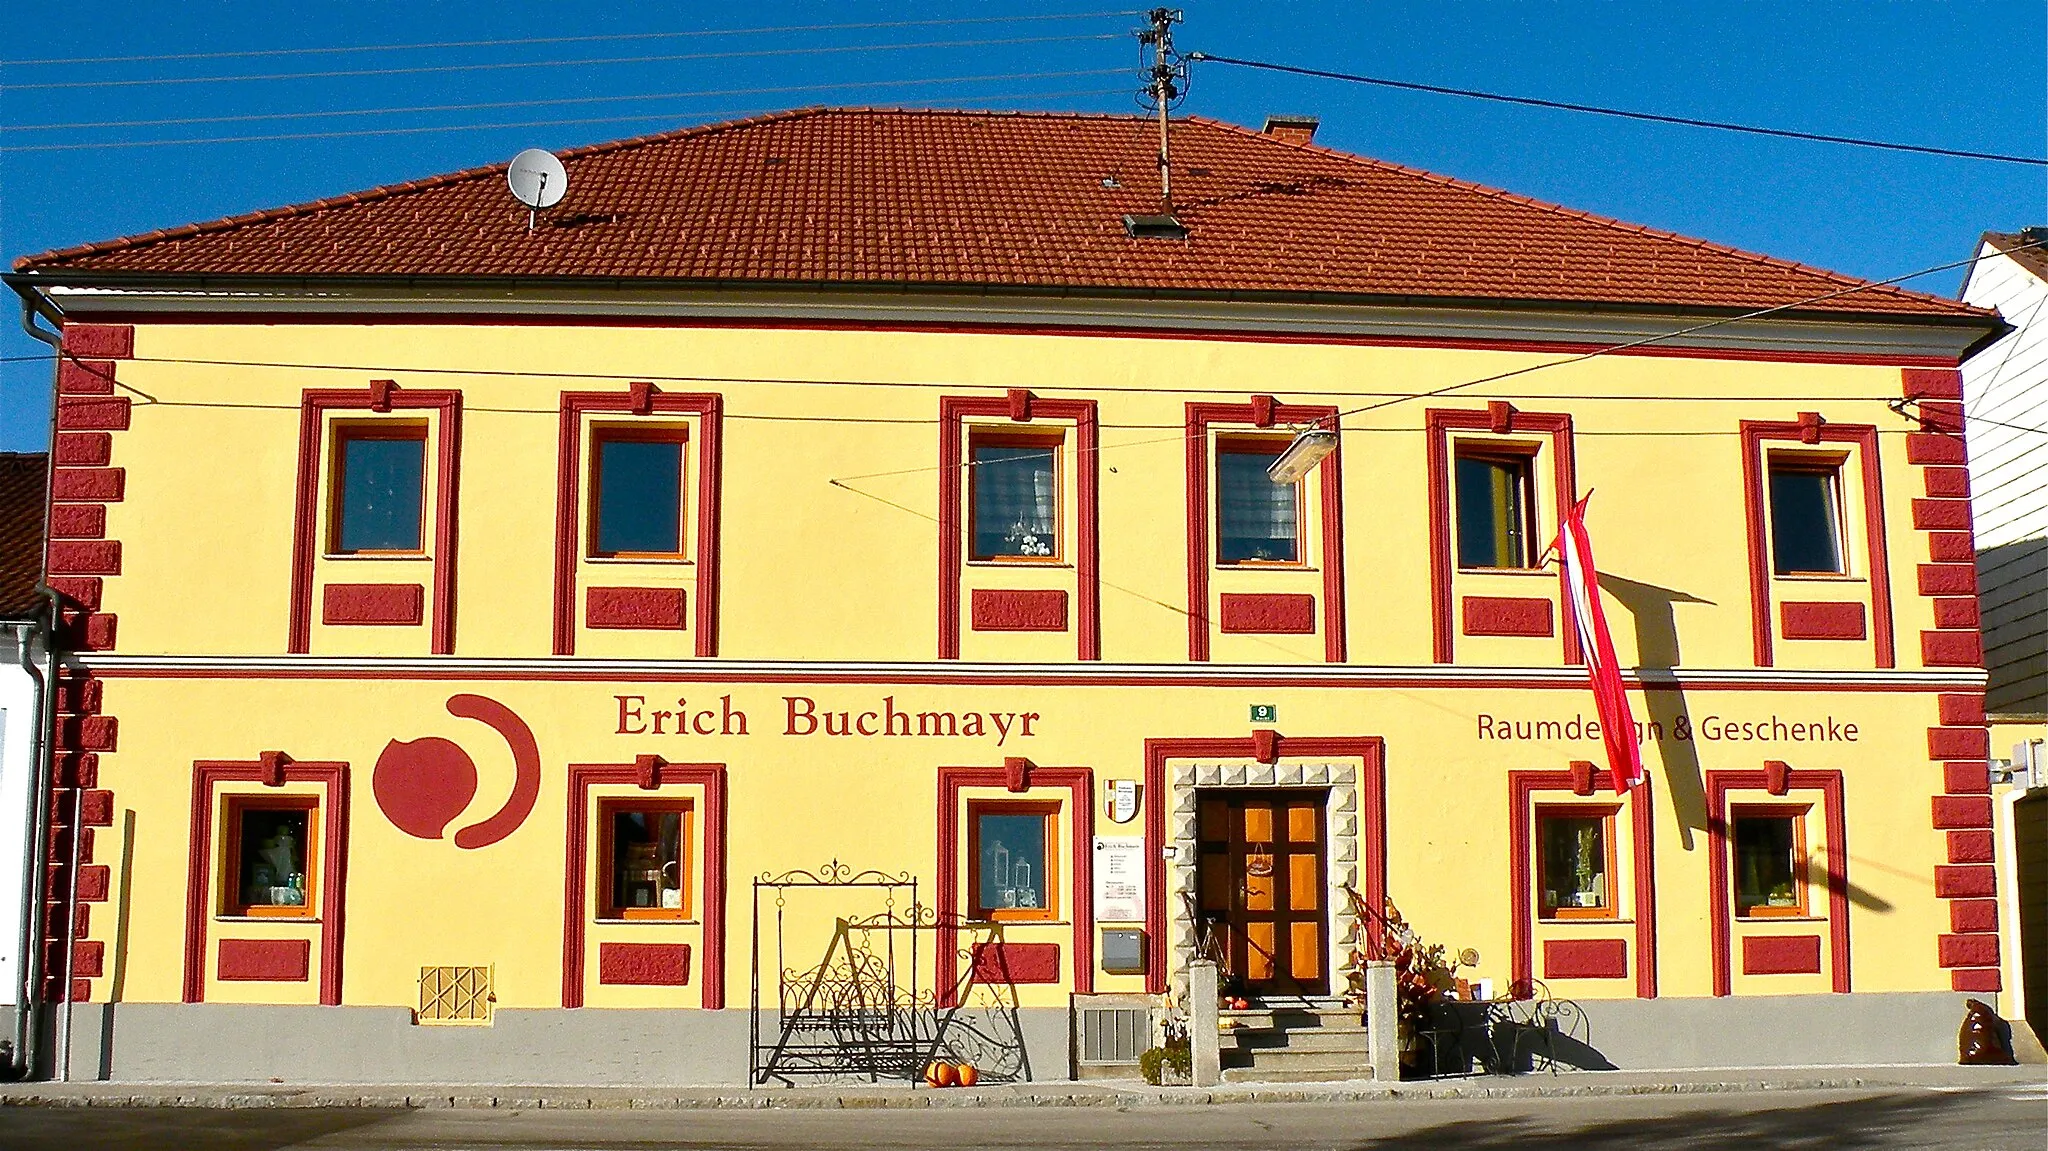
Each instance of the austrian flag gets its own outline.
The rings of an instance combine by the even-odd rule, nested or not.
[[[1564,580],[1597,708],[1615,792],[1624,793],[1646,779],[1636,735],[1636,728],[1600,599],[1595,561],[1583,517],[1588,497],[1571,506],[1564,517],[1555,546],[1564,567]]]

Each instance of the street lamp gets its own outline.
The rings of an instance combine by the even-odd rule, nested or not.
[[[1290,444],[1267,468],[1267,477],[1275,484],[1293,484],[1315,468],[1320,462],[1335,451],[1339,442],[1338,432],[1329,429],[1311,428],[1298,433]]]

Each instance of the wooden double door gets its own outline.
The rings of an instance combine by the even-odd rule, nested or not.
[[[1311,996],[1328,994],[1329,935],[1326,813],[1328,792],[1316,789],[1256,790],[1227,789],[1198,791],[1198,906],[1212,939],[1221,938],[1226,985],[1252,995]]]

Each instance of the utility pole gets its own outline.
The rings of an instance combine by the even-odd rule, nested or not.
[[[1151,46],[1154,59],[1147,70],[1149,94],[1157,109],[1159,136],[1158,156],[1162,213],[1170,215],[1172,211],[1170,160],[1169,112],[1172,104],[1182,93],[1186,65],[1175,57],[1172,50],[1171,26],[1182,21],[1182,10],[1163,8],[1154,8],[1148,13],[1149,27],[1138,32],[1141,47]]]

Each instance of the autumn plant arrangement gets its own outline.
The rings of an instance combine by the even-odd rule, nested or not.
[[[934,1088],[963,1087],[973,1087],[978,1081],[978,1069],[972,1063],[957,1063],[942,1061],[933,1061],[925,1067],[924,1076],[927,1086]]]
[[[1184,1085],[1192,1083],[1192,1053],[1186,1020],[1169,1002],[1162,1025],[1162,1045],[1142,1052],[1140,1056],[1140,1071],[1147,1083],[1154,1085]]]
[[[1383,959],[1394,963],[1397,996],[1398,1040],[1403,1064],[1413,1063],[1419,1056],[1423,1033],[1433,1011],[1460,982],[1456,971],[1477,966],[1480,954],[1468,947],[1453,955],[1444,944],[1427,942],[1405,919],[1390,899],[1379,914],[1370,910],[1356,892],[1350,892],[1353,908],[1363,924],[1359,944],[1349,953],[1349,984],[1345,998],[1346,1005],[1366,1009],[1365,975],[1368,959]]]

